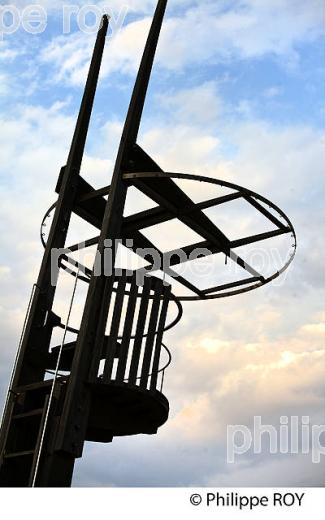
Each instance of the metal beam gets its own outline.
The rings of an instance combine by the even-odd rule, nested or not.
[[[196,210],[205,210],[240,198],[244,196],[239,192],[238,192],[224,196],[214,198],[203,202],[197,203],[191,208],[180,208],[177,213],[177,218],[174,212],[169,211],[162,207],[153,208],[124,218],[123,225],[123,233],[129,233],[136,230],[142,230],[149,227],[169,221],[176,218],[180,219],[181,216],[189,215]]]
[[[289,233],[291,230],[290,228],[286,228],[283,230],[276,230],[264,233],[246,237],[229,242],[231,249],[235,249],[239,247],[268,239],[274,237]],[[215,254],[222,253],[221,249],[208,241],[203,241],[192,245],[185,246],[180,248],[186,255],[188,258],[195,250],[204,249],[210,251],[210,255]],[[172,250],[164,254],[171,258],[171,265],[177,265],[182,262],[179,262],[177,256],[177,248],[176,250]]]
[[[77,204],[81,204],[87,201],[100,198],[104,196],[109,195],[110,190],[110,186],[107,186],[97,190],[93,189],[89,192],[78,198],[77,203]]]
[[[277,227],[280,229],[284,230],[286,228],[285,224],[284,224],[273,215],[255,199],[253,197],[249,196],[244,196],[245,200],[261,213]]]
[[[284,234],[288,234],[292,230],[288,227],[283,227],[283,228],[251,236],[242,238],[243,239],[237,239],[231,242],[231,248],[235,248],[254,243],[269,239],[275,237],[280,236]]]
[[[205,295],[207,295],[225,290],[234,288],[250,284],[251,283],[260,281],[262,280],[258,277],[252,277],[237,281],[207,289],[203,291]]]

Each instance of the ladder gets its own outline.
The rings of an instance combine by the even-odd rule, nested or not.
[[[51,442],[55,428],[60,418],[60,410],[66,384],[67,378],[61,377],[54,381],[48,380],[24,386],[13,388],[10,397],[10,419],[7,424],[5,435],[5,440],[0,457],[0,486],[32,487],[36,484],[40,460],[50,454],[53,449]],[[44,437],[45,418],[49,418]],[[54,383],[53,395],[50,403],[50,394]]]

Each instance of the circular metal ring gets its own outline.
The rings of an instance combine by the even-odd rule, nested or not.
[[[190,174],[165,172],[141,172],[139,173],[127,173],[122,176],[124,180],[132,181],[132,179],[151,178],[162,178],[160,179],[173,178],[203,182],[224,187],[237,191],[245,196],[249,196],[267,205],[275,211],[284,219],[289,229],[288,233],[291,232],[294,240],[292,247],[293,251],[289,259],[280,270],[276,271],[273,275],[253,283],[247,287],[242,288],[225,292],[221,292],[209,294],[202,296],[176,296],[178,302],[185,301],[193,301],[217,299],[245,293],[266,285],[281,275],[289,266],[292,262],[296,252],[297,246],[297,240],[295,231],[291,222],[284,212],[273,203],[264,197],[251,190],[229,182],[204,176]],[[77,276],[82,281],[90,283],[90,275],[87,276],[87,268],[80,263],[66,255],[66,260],[84,273],[86,273],[86,277],[81,275],[61,263],[61,267],[67,271],[73,276]],[[47,212],[42,222],[41,231],[41,238],[44,248],[46,244],[44,237],[43,229],[45,221],[56,206],[55,202]]]

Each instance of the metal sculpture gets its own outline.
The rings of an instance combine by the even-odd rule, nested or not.
[[[81,177],[80,171],[109,21],[105,15],[99,30],[75,132],[66,166],[62,168],[57,186],[58,200],[47,213],[42,223],[41,238],[45,251],[38,279],[33,289],[4,411],[0,440],[0,485],[5,486],[70,486],[75,459],[81,457],[85,441],[110,442],[116,436],[143,434],[154,434],[168,418],[169,404],[162,392],[165,372],[171,361],[170,351],[163,343],[163,333],[177,324],[182,316],[182,301],[214,299],[249,291],[266,284],[281,274],[293,260],[296,244],[294,229],[285,214],[271,202],[251,191],[233,184],[201,176],[164,172],[137,143],[138,132],[157,45],[167,1],[159,0],[136,81],[117,157],[111,185],[97,191]],[[202,237],[202,241],[182,248],[187,258],[198,248],[201,256],[222,254],[248,273],[247,277],[203,290],[178,273],[177,280],[191,295],[174,295],[170,284],[148,270],[139,284],[139,271],[116,270],[116,240],[138,252],[154,249],[161,259],[167,257],[143,233],[144,229],[176,218]],[[100,235],[67,248],[60,258],[60,268],[68,271],[75,279],[68,319],[66,324],[52,311],[56,289],[52,282],[51,252],[55,249],[64,249],[72,212],[100,230]],[[231,241],[203,211],[209,208],[224,205],[237,199],[244,200],[276,227],[272,231]],[[294,236],[293,250],[282,268],[265,277],[234,252],[236,248],[285,234]],[[176,184],[177,179],[209,183],[227,188],[230,193],[197,204]],[[132,185],[157,204],[155,208],[125,217],[124,211],[127,192]],[[80,329],[70,326],[69,320],[78,281],[89,284]],[[99,275],[72,258],[70,252],[97,245],[97,257],[101,268]],[[171,262],[164,273],[173,277],[175,267],[185,261],[171,250],[167,254]],[[103,261],[107,239],[114,245],[108,275]],[[64,333],[61,345],[51,348],[52,333],[56,328],[62,328]],[[170,304],[176,305],[177,315],[172,323],[165,324]],[[51,233],[46,237],[44,226],[52,215]],[[75,334],[75,341],[66,342],[67,332]],[[166,363],[161,367],[162,351],[166,353]],[[150,263],[150,255],[141,254]]]

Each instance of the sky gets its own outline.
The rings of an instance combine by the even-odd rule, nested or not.
[[[251,428],[256,416],[279,430],[281,416],[310,417],[310,425],[324,425],[325,315],[325,282],[322,253],[324,249],[325,77],[325,0],[217,0],[170,0],[162,32],[138,142],[166,171],[202,174],[242,185],[267,197],[287,213],[295,228],[299,244],[296,259],[280,281],[244,295],[208,302],[185,303],[183,321],[164,338],[174,357],[166,377],[164,391],[170,402],[170,419],[155,436],[115,439],[111,445],[86,444],[83,458],[76,463],[73,486],[324,486],[324,454],[318,464],[312,463],[311,454],[270,453],[265,441],[260,453],[247,452],[227,464],[227,425],[242,425]],[[38,2],[46,14],[46,25],[38,35],[26,31],[26,9],[30,4],[24,1],[11,2],[21,22],[8,34],[14,19],[0,13],[0,132],[1,245],[0,268],[0,398],[3,402],[30,294],[42,256],[38,227],[46,210],[57,199],[54,191],[58,174],[67,157],[95,37],[95,17],[87,2]],[[156,1],[95,2],[91,3],[112,16],[82,171],[82,175],[96,188],[109,184],[126,111]],[[256,222],[236,208],[237,224],[218,213],[213,217],[234,226],[231,232],[246,231]],[[168,247],[176,235],[186,242],[188,231],[170,228],[161,234],[162,245]],[[57,306],[64,314],[71,291],[69,281],[62,281]],[[73,237],[95,235],[76,221]],[[74,5],[70,20],[66,12]]]

